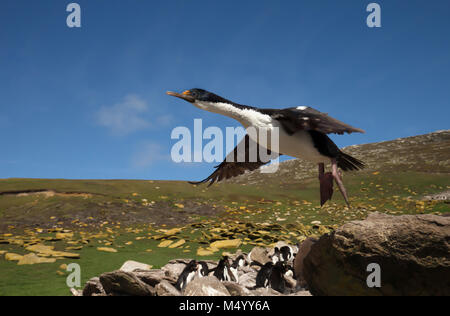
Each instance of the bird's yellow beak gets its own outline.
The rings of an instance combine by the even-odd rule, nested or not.
[[[192,96],[190,91],[188,90],[187,90],[180,94],[181,93],[178,93],[169,91],[165,93],[168,95],[180,98],[186,101],[193,103],[195,100],[196,99]]]

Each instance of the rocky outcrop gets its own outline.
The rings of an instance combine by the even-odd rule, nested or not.
[[[418,215],[390,216],[378,213],[372,213],[366,220],[347,223],[329,235],[322,236],[319,241],[312,246],[310,251],[304,260],[303,274],[313,295],[445,295],[450,295],[450,218],[432,215]],[[381,288],[368,288],[367,279],[373,270],[368,271],[368,265],[374,263],[380,266]]]
[[[93,278],[87,282],[83,290],[79,291],[73,290],[72,294],[78,296],[270,296],[293,295],[306,296],[311,294],[296,287],[296,282],[288,276],[286,276],[286,289],[285,293],[281,293],[269,288],[256,288],[256,278],[259,267],[247,265],[238,269],[238,282],[220,281],[210,272],[210,276],[200,277],[196,275],[183,291],[178,290],[175,286],[180,275],[186,266],[192,260],[186,259],[172,260],[160,269],[148,269],[148,265],[132,261],[126,262],[120,270],[102,274],[99,278]],[[269,259],[268,254],[273,253],[273,249],[255,248],[254,254],[255,258],[265,262]],[[204,261],[210,269],[216,268],[218,262],[208,260]],[[239,252],[230,256],[230,260],[233,260],[243,253]]]
[[[105,273],[100,276],[100,282],[104,290],[107,295],[113,295],[118,296],[122,295],[139,296],[154,296],[155,292],[154,288],[153,288],[142,281],[136,276],[133,273],[120,271],[114,271],[116,272]]]

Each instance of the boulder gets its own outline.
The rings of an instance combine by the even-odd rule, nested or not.
[[[104,290],[99,278],[95,276],[95,278],[90,279],[86,284],[82,292],[82,296],[106,296],[106,292]]]
[[[179,276],[185,268],[186,266],[190,261],[191,260],[184,260],[182,261],[171,261],[163,267],[161,269],[165,274],[166,276],[174,279],[178,279]]]
[[[304,275],[303,266],[304,268],[304,260],[309,253],[313,244],[317,242],[317,239],[310,237],[300,244],[299,249],[295,258],[294,264],[294,268],[295,274],[297,281],[297,285],[300,287],[305,288],[307,285]]]
[[[197,278],[195,279],[187,285],[184,291],[184,296],[231,296],[227,289],[216,277],[212,276],[202,278]]]
[[[142,263],[130,260],[128,261],[126,261],[119,270],[121,271],[128,272],[132,272],[135,270],[150,270],[151,268],[151,266],[147,264]]]
[[[266,248],[256,247],[249,253],[249,256],[250,262],[256,261],[262,264],[264,264],[270,261],[269,254],[268,250]]]
[[[329,235],[322,236],[319,241],[312,246],[310,251],[304,260],[304,275],[312,295],[387,295],[391,296],[406,295],[450,295],[450,218],[432,215],[415,215],[391,216],[373,212],[366,220],[347,223]],[[369,288],[366,281],[373,271],[367,272],[369,264],[378,264],[381,270],[381,288]]]
[[[133,274],[128,272],[118,271],[102,274],[100,277],[100,282],[107,295],[118,295],[141,296],[151,296],[155,295],[155,289],[141,281]]]
[[[165,279],[167,278],[165,272],[161,270],[151,270],[147,271],[139,270],[134,270],[134,274],[142,281],[147,284],[154,287]],[[173,281],[176,282],[176,279],[172,279],[169,281]]]
[[[181,293],[171,284],[168,281],[164,280],[157,284],[155,288],[156,294],[158,296],[181,296]]]
[[[245,274],[239,277],[239,284],[246,287],[247,288],[252,288],[256,286],[256,280],[257,272],[253,271]]]
[[[228,291],[229,292],[231,296],[250,296],[251,294],[250,290],[249,290],[244,286],[240,284],[233,282],[222,282],[222,283]]]

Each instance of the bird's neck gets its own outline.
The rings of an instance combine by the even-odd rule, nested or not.
[[[252,126],[255,120],[254,115],[258,113],[255,108],[248,106],[241,105],[230,102],[215,102],[197,101],[194,105],[199,108],[207,111],[223,115],[229,117],[238,121],[245,127]]]

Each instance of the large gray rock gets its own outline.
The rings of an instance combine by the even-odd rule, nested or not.
[[[390,216],[377,213],[373,213],[366,220],[350,222],[341,227],[330,235],[325,235],[313,246],[304,261],[304,274],[312,295],[450,295],[450,218],[432,215],[420,215]],[[367,272],[367,266],[372,263],[380,264],[381,272],[381,288],[369,288],[366,281],[371,272]]]
[[[129,260],[130,261],[126,261],[119,270],[121,271],[128,272],[132,272],[136,270],[150,270],[151,268],[151,266],[147,264]]]
[[[156,294],[158,296],[181,296],[181,294],[172,284],[165,280],[164,280],[157,284],[155,288]]]
[[[297,281],[297,285],[300,287],[304,288],[307,286],[307,282],[306,282],[303,269],[304,267],[304,260],[309,253],[313,244],[317,242],[317,239],[313,238],[309,237],[311,238],[308,238],[300,244],[299,249],[295,258],[294,265],[295,274]]]
[[[222,282],[222,283],[226,288],[232,297],[233,296],[249,296],[251,295],[251,291],[249,290],[244,286],[234,282]]]
[[[257,272],[249,272],[239,277],[239,284],[248,288],[254,288],[256,285],[256,280]]]
[[[86,284],[82,292],[82,296],[102,296],[106,295],[102,285],[101,286],[100,279],[97,277],[93,278],[91,278]]]
[[[138,279],[138,277],[133,274],[128,272],[118,271],[102,274],[100,277],[100,282],[107,295],[117,295],[140,296],[155,296],[155,289]]]
[[[161,270],[153,270],[147,271],[139,270],[135,270],[133,274],[137,276],[140,280],[149,285],[153,287],[154,287],[158,284],[164,280],[173,281],[171,282],[176,282],[176,278],[170,279],[172,278],[167,277],[165,272]]]
[[[231,296],[227,289],[216,277],[212,276],[202,278],[197,278],[195,279],[187,285],[184,291],[184,296]]]
[[[272,260],[270,258],[269,255],[269,251],[265,248],[259,247],[255,247],[248,255],[250,263],[254,261],[264,264]]]
[[[267,288],[258,288],[254,290],[251,291],[251,295],[254,296],[283,296],[283,294],[269,287]]]

